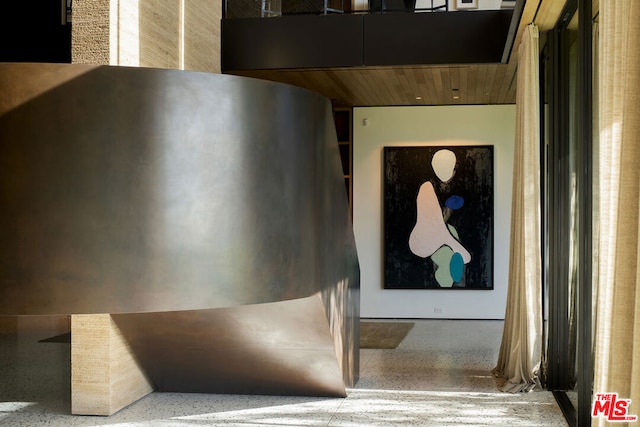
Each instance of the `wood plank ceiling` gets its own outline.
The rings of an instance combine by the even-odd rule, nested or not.
[[[435,105],[514,104],[516,96],[517,48],[523,32],[528,24],[535,22],[541,32],[553,28],[567,0],[526,0],[510,58],[507,64],[467,64],[459,65],[371,67],[314,69],[262,70],[234,72],[234,74],[253,77],[295,85],[315,91],[331,99],[335,106],[388,106]]]

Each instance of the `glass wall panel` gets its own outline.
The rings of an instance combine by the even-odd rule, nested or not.
[[[594,199],[597,195],[594,184],[597,180],[597,141],[592,143],[592,135],[597,135],[597,120],[592,120],[592,105],[597,105],[597,99],[592,101],[592,93],[596,93],[597,83],[591,80],[596,74],[592,60],[592,32],[597,33],[597,28],[592,30],[592,3],[587,0],[569,0],[555,29],[547,33],[541,60],[544,82],[543,101],[544,139],[541,152],[544,169],[544,196],[543,209],[545,270],[544,275],[547,343],[545,357],[546,387],[553,392],[571,426],[589,421],[592,381],[592,313],[591,300],[593,256],[598,256],[595,249],[597,217],[592,217]]]

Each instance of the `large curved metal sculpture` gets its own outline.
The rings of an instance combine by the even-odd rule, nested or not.
[[[169,70],[61,64],[0,64],[0,315],[110,313],[148,375],[158,390],[207,392],[342,395],[358,376],[359,271],[329,100],[308,91],[281,84],[233,76]]]

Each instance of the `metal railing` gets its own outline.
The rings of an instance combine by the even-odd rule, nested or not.
[[[353,10],[349,1],[341,0],[224,0],[224,19],[260,17],[276,17],[290,15],[320,15],[349,13],[353,14],[372,13],[388,13],[403,12],[407,13],[422,12],[449,12],[449,0],[369,0],[367,9]]]

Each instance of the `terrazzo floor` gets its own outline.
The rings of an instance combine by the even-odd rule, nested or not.
[[[153,393],[109,417],[70,416],[70,344],[62,342],[38,342],[64,332],[64,322],[34,317],[20,319],[18,334],[0,328],[0,426],[189,426],[193,427],[210,426],[264,427],[283,426],[369,427],[446,426],[568,426],[551,393],[543,391],[520,394],[509,394],[498,392],[490,370],[495,366],[502,332],[502,321],[434,320],[413,320],[415,325],[401,344],[395,350],[362,349],[360,355],[360,379],[355,388],[349,390],[347,398],[326,398]]]

